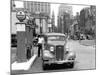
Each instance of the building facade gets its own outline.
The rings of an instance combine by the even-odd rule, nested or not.
[[[31,12],[31,17],[35,18],[36,19],[36,23],[38,26],[37,31],[36,29],[37,33],[46,33],[48,30],[47,31],[48,27],[48,19],[50,15],[50,3],[45,2],[41,2],[29,1],[24,1],[24,7],[30,14]]]
[[[50,14],[50,3],[42,2],[29,1],[24,1],[24,8],[28,10],[28,12],[33,13],[37,13],[35,14],[40,13],[44,13],[48,15]]]
[[[86,8],[85,8],[80,11],[80,31],[86,35],[90,35],[94,37],[95,39],[96,29],[96,7],[95,6],[91,6]]]
[[[72,10],[72,6],[65,5],[63,4],[62,6],[62,3],[59,7],[58,16],[59,14],[58,19],[58,32],[67,33],[69,32],[69,29],[71,24],[72,12],[73,14]]]
[[[70,14],[71,17],[73,13],[72,10],[72,6],[68,6],[68,5],[61,4],[59,7],[59,13],[58,11],[59,16],[63,15],[64,11],[65,12]]]

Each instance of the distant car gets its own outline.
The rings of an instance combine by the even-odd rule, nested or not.
[[[63,64],[70,65],[70,68],[73,68],[74,66],[74,64],[76,56],[74,52],[69,50],[68,46],[67,48],[66,45],[67,47],[67,42],[65,36],[65,34],[59,33],[47,33],[43,36],[45,36],[45,43],[43,45],[42,57],[43,63],[42,62],[43,68],[44,69],[46,69],[48,65],[49,66],[52,64]]]
[[[80,34],[80,40],[85,40],[86,38],[87,37],[83,34]]]

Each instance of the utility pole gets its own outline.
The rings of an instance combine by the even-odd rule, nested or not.
[[[39,11],[40,23],[40,34],[42,34],[42,15]]]

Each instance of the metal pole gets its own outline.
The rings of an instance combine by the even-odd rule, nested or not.
[[[42,34],[42,30],[41,23],[41,13],[39,14],[40,20],[40,34]]]
[[[63,15],[62,17],[62,33],[64,33],[64,29],[63,22]]]

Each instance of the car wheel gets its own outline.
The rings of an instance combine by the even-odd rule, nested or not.
[[[69,65],[70,63],[69,68],[74,68],[74,62],[70,62]]]
[[[74,66],[74,62],[67,62],[69,63],[64,63],[64,65],[68,68],[73,68]]]
[[[48,64],[45,64],[43,60],[42,66],[43,70],[47,70],[48,66]]]
[[[44,71],[45,69],[46,71],[46,65],[44,64],[42,66]]]

